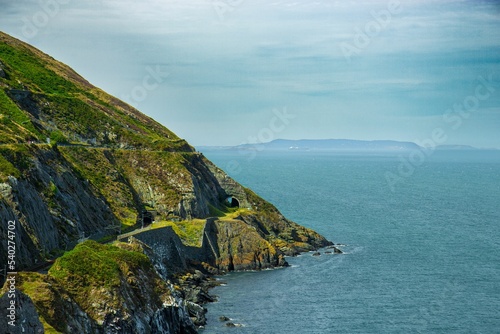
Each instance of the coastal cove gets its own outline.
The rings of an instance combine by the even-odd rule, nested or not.
[[[205,152],[207,157],[223,168],[237,161],[240,170],[230,175],[243,185],[251,187],[270,200],[287,216],[305,226],[316,230],[330,240],[345,244],[340,255],[322,253],[319,257],[306,253],[298,257],[286,257],[292,267],[271,271],[232,273],[221,278],[226,284],[210,291],[219,297],[219,302],[208,304],[208,323],[203,333],[320,333],[344,332],[349,333],[493,333],[500,327],[497,311],[500,306],[500,292],[497,282],[500,273],[498,240],[500,215],[500,155],[498,151],[436,152],[392,193],[384,177],[385,172],[396,170],[399,163],[398,156],[393,154],[359,155],[305,152],[271,153],[261,152],[252,160],[247,160],[236,151]],[[218,319],[224,315],[244,327],[228,328]]]

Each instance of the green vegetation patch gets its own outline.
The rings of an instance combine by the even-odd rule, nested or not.
[[[106,199],[117,218],[124,224],[124,228],[135,224],[137,217],[137,212],[145,205],[157,211],[164,219],[172,212],[176,210],[184,192],[189,192],[192,188],[192,176],[185,166],[185,158],[183,153],[157,151],[123,150],[95,148],[66,146],[60,146],[59,150],[66,160],[72,164],[76,172],[84,179],[89,180],[94,187]]]
[[[210,204],[209,205],[209,213],[211,217],[219,217],[222,219],[234,219],[239,216],[242,215],[247,215],[253,213],[254,211],[246,208],[230,207],[223,205],[219,208],[216,207]]]
[[[152,225],[152,229],[156,229],[170,226],[179,237],[184,244],[188,246],[200,247],[203,239],[203,232],[206,221],[205,219],[193,219],[191,220],[186,220],[178,222],[168,221],[161,221]],[[211,210],[217,210],[218,216],[220,221],[233,221],[236,217],[253,214],[251,210],[244,208],[225,208],[225,212],[210,205]]]
[[[49,271],[49,275],[59,281],[64,283],[65,288],[74,295],[77,295],[75,299],[79,302],[84,302],[85,297],[85,292],[93,288],[99,287],[110,288],[119,286],[123,275],[133,268],[139,268],[150,269],[151,265],[147,257],[143,254],[138,252],[128,251],[112,245],[106,245],[100,244],[94,241],[88,240],[78,245],[72,250],[66,253],[56,261]]]
[[[6,159],[1,154],[0,157],[0,182],[6,182],[8,178],[8,176],[13,176],[17,178],[20,176],[20,171]]]
[[[152,228],[155,229],[170,226],[172,227],[174,231],[179,237],[184,244],[188,246],[201,247],[203,236],[203,232],[206,220],[202,219],[192,219],[194,220],[189,220],[178,222],[164,221],[152,224]]]
[[[21,279],[21,286],[18,288],[31,298],[39,314],[39,319],[44,327],[45,333],[62,333],[55,329],[49,324],[47,323],[46,318],[50,320],[57,319],[62,315],[56,314],[53,305],[55,300],[53,292],[50,285],[46,280],[46,275],[32,272],[27,272],[22,274]]]
[[[49,271],[48,276],[53,280],[84,310],[95,320],[99,322],[104,320],[105,312],[102,311],[108,308],[130,312],[122,307],[126,306],[127,293],[133,294],[132,298],[138,303],[144,304],[149,303],[158,305],[160,303],[161,295],[168,294],[168,289],[157,275],[150,261],[146,255],[120,243],[116,243],[112,245],[104,245],[90,240],[77,245],[73,250],[66,253],[56,261]],[[150,291],[146,295],[142,291]],[[128,291],[124,296],[124,291]]]
[[[74,84],[65,79],[46,67],[47,65],[42,59],[26,49],[26,48],[19,45],[15,47],[0,41],[0,60],[7,66],[7,70],[11,79],[10,86],[20,89],[24,88],[22,84],[27,85],[34,91],[43,92],[50,94],[67,95],[73,92],[78,92],[79,90]]]
[[[211,217],[223,217],[227,214],[224,211],[210,204],[209,205],[209,213]]]
[[[142,253],[142,247],[121,243],[116,243],[112,245],[105,245],[92,241],[85,241],[59,258],[50,269],[48,275],[32,272],[23,272],[18,275],[18,289],[30,297],[34,303],[46,333],[67,332],[67,325],[64,312],[71,300],[75,302],[96,321],[103,321],[103,311],[107,306],[111,308],[120,309],[126,294],[122,297],[121,293],[127,289],[134,291],[135,284],[144,285],[151,294],[141,295],[141,290],[137,289],[137,294],[132,298],[139,298],[144,303],[159,303],[158,296],[169,294],[168,288],[155,274],[154,268],[147,256]],[[142,277],[142,281],[138,284],[138,280]],[[99,304],[96,309],[95,303]]]
[[[22,174],[22,172],[30,168],[32,163],[31,156],[30,152],[26,145],[18,144],[12,144],[8,145],[4,145],[0,146],[0,181],[5,182],[8,176],[13,176],[19,178]]]
[[[95,139],[105,143],[111,142],[124,136],[126,132],[125,128],[100,110],[86,103],[79,98],[75,97],[45,96],[45,100],[48,102],[43,109],[44,114],[52,120],[56,124],[58,129],[68,138],[77,142],[79,138]]]
[[[100,145],[116,146],[123,144],[136,148],[143,148],[155,150],[192,152],[193,150],[189,145],[163,126],[124,103],[93,87],[69,68],[37,50],[4,34],[0,34],[0,60],[4,65],[7,78],[0,78],[0,86],[9,89],[28,90],[40,99],[43,113],[48,122],[44,125],[49,136],[51,131],[59,130],[68,141],[85,143],[96,139]],[[0,117],[0,141],[4,142],[21,131],[2,131],[4,123],[14,123],[26,131],[15,142],[34,137],[40,140],[44,139],[29,120],[23,119],[27,117],[6,95],[3,89],[0,93],[0,108],[3,117]]]
[[[0,139],[2,143],[11,142],[23,142],[32,139],[38,140],[41,136],[39,132],[35,128],[27,114],[20,109],[18,107],[8,96],[4,89],[0,89]]]
[[[220,220],[233,220],[241,216],[251,215],[253,212],[252,210],[245,208],[227,208],[227,211],[225,215],[221,217],[220,216]]]

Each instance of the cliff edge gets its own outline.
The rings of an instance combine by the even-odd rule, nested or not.
[[[324,237],[285,218],[274,206],[239,184],[168,129],[130,106],[95,87],[67,66],[27,44],[0,32],[0,249],[0,263],[8,263],[8,227],[15,232],[18,303],[25,309],[33,333],[41,326],[48,332],[71,333],[76,331],[92,333],[191,333],[203,320],[204,309],[196,304],[210,301],[205,288],[192,291],[212,274],[236,270],[251,270],[287,266],[284,256],[331,245]],[[56,259],[48,273],[29,272],[47,261]],[[7,282],[0,303],[6,302]],[[103,269],[106,275],[96,274]]]

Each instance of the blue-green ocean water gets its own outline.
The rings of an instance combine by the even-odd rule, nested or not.
[[[290,219],[314,229],[336,243],[342,243],[345,254],[314,257],[309,253],[287,260],[293,267],[271,271],[235,273],[222,277],[227,284],[211,291],[219,297],[219,301],[208,305],[208,325],[203,333],[472,333],[500,333],[500,151],[435,152],[411,173],[406,173],[391,191],[385,175],[388,171],[397,175],[401,162],[397,156],[383,155],[344,155],[329,153],[289,152],[283,153],[260,152],[256,157],[244,156],[235,151],[204,152],[206,156],[222,168],[228,170],[232,177],[273,203]],[[244,327],[227,329],[218,319],[223,314]]]

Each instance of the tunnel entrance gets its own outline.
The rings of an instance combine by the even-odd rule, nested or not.
[[[143,210],[141,215],[142,221],[141,223],[143,227],[147,226],[152,224],[155,219],[156,213],[155,211]]]
[[[232,196],[229,196],[226,200],[228,206],[231,207],[240,207],[240,204],[238,199]]]

